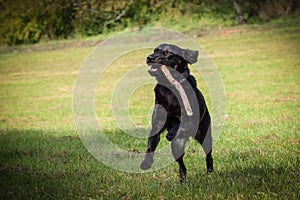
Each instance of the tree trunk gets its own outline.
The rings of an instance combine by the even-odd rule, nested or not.
[[[243,13],[239,4],[237,1],[233,1],[233,4],[235,9],[236,15],[237,13],[238,24],[244,24],[245,22],[243,15]]]

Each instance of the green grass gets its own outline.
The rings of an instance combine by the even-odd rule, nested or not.
[[[200,146],[192,141],[185,158],[188,171],[188,183],[183,186],[178,183],[176,163],[155,172],[138,174],[125,173],[111,169],[95,159],[85,148],[77,134],[72,115],[72,92],[77,73],[84,59],[92,49],[91,47],[77,47],[59,50],[10,53],[0,54],[0,199],[7,199],[281,199],[300,199],[300,159],[300,134],[299,130],[300,94],[299,88],[300,80],[300,24],[278,26],[270,25],[252,27],[248,26],[223,30],[204,37],[194,38],[211,55],[217,65],[222,77],[226,91],[226,119],[222,134],[215,143],[214,150],[215,172],[209,175],[205,174],[205,158],[199,156]],[[110,96],[115,79],[134,64],[134,58],[126,60],[118,60],[108,73],[112,75],[107,88],[97,87],[96,109],[100,122],[104,124],[105,132],[110,139],[126,150],[143,152],[146,147],[146,141],[129,137],[119,130],[112,117],[110,106]],[[129,102],[133,119],[142,127],[148,125],[153,98],[153,85],[147,85],[136,91]],[[207,97],[207,90],[202,80],[198,77],[199,85]],[[161,145],[169,143],[163,137]]]

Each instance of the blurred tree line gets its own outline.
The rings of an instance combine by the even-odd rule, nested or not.
[[[0,44],[14,45],[21,44],[37,43],[42,40],[53,40],[73,37],[79,35],[85,37],[134,26],[140,27],[159,20],[166,17],[183,16],[189,16],[196,20],[200,19],[204,16],[208,16],[225,20],[233,20],[239,23],[249,23],[249,19],[266,20],[294,13],[299,11],[299,0],[241,0],[237,1],[231,0],[166,0],[162,1],[156,0],[57,0],[0,0]]]

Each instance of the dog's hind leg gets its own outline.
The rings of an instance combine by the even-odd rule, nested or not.
[[[171,147],[173,156],[178,164],[179,166],[179,173],[180,181],[181,183],[185,182],[186,178],[186,175],[187,171],[185,166],[184,163],[183,159],[185,151],[185,145],[188,139],[186,138],[175,138],[171,143]]]
[[[210,117],[208,116],[204,118],[203,118],[200,124],[199,129],[199,130],[196,135],[195,139],[201,144],[204,151],[206,155],[206,160],[207,172],[213,172],[214,170],[213,166],[212,149],[212,135]]]

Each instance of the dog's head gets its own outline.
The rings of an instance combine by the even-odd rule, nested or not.
[[[159,46],[154,49],[154,53],[149,55],[146,60],[147,65],[149,66],[149,70],[148,71],[152,77],[153,76],[157,77],[162,74],[161,69],[161,65],[165,65],[175,70],[180,73],[182,73],[188,70],[188,64],[192,64],[197,62],[198,55],[198,51],[194,51],[189,49],[183,49],[175,45],[169,44],[160,44]]]

